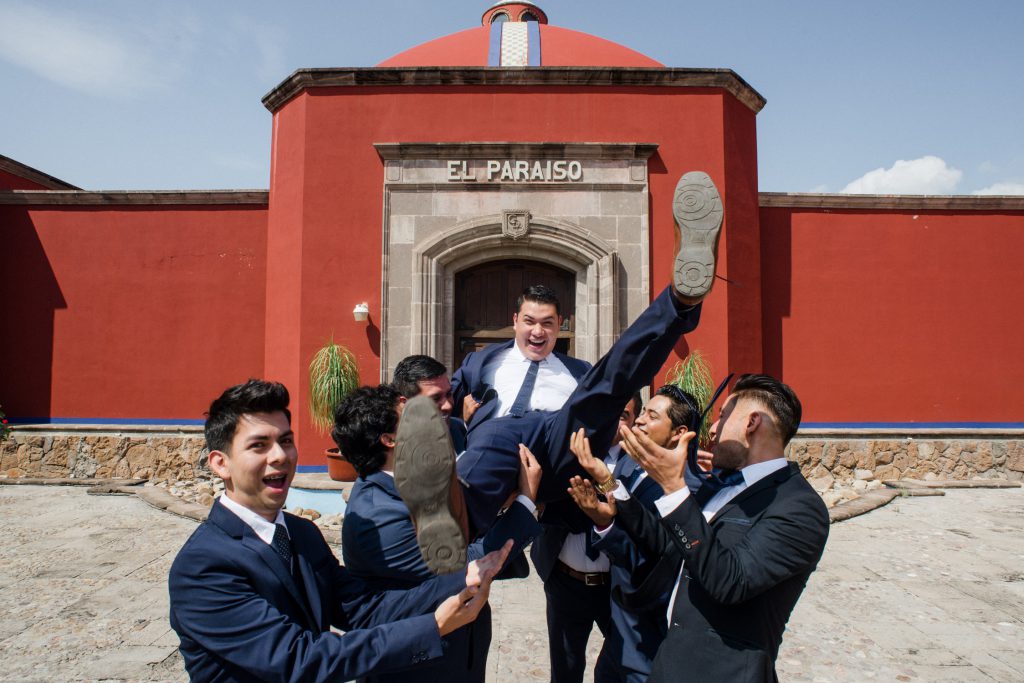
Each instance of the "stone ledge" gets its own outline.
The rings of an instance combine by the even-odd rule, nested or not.
[[[266,207],[269,202],[269,192],[265,190],[231,190],[117,191],[37,190],[0,191],[0,205],[171,205],[194,206],[219,205],[251,205]]]
[[[913,210],[999,211],[1003,210],[1016,211],[1024,211],[1024,197],[1018,196],[944,195],[863,195],[800,193],[778,193],[762,192],[758,195],[760,208],[822,208],[876,210],[882,209]]]
[[[182,434],[197,435],[202,435],[204,430],[203,425],[127,425],[114,423],[110,424],[63,424],[37,423],[35,424],[18,424],[14,426],[17,433],[47,434],[84,433],[95,435],[122,434],[127,435],[135,433],[149,435],[155,434],[168,435],[178,435]]]
[[[906,489],[912,491],[946,489],[998,489],[1021,488],[1022,484],[1016,481],[989,479],[929,481],[911,480],[904,479],[902,480],[884,480],[883,484],[889,487],[897,489]],[[928,495],[922,493],[916,495]]]
[[[274,114],[296,95],[310,88],[326,87],[495,86],[632,87],[718,88],[727,91],[756,114],[765,106],[767,100],[731,69],[636,68],[632,67],[531,67],[509,68],[479,67],[367,67],[363,68],[309,68],[297,70],[262,98],[263,105]]]
[[[136,487],[145,483],[147,479],[126,479],[90,478],[42,477],[19,477],[15,478],[5,477],[0,477],[0,485],[46,485],[100,487]]]

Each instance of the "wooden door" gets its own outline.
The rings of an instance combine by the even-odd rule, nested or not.
[[[533,284],[545,285],[554,291],[559,300],[563,321],[556,345],[557,350],[571,355],[574,349],[575,293],[575,273],[540,262],[524,260],[502,260],[483,264],[456,274],[454,292],[454,369],[460,365],[465,355],[488,344],[513,338],[512,316],[515,312],[515,301],[525,288]]]

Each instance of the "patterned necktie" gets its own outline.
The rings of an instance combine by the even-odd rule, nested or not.
[[[509,412],[509,414],[515,417],[522,417],[527,411],[533,389],[535,385],[539,367],[540,361],[533,360]]]
[[[292,551],[290,539],[284,526],[280,524],[275,524],[274,536],[271,545],[273,549],[281,558],[289,572],[291,572],[292,556]]]

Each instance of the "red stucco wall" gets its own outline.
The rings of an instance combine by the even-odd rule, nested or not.
[[[803,400],[807,422],[1020,422],[1024,417],[1024,363],[1019,360],[1024,321],[1018,305],[1024,300],[1024,283],[1016,257],[1024,234],[1024,213],[766,208],[761,210],[765,369],[791,383]]]
[[[11,416],[66,418],[201,419],[210,401],[226,386],[263,373],[266,236],[266,209],[261,207],[117,206],[0,206],[0,326],[0,401]]]
[[[364,382],[376,382],[380,373],[379,352],[383,164],[372,144],[379,142],[546,141],[654,142],[661,146],[650,162],[652,285],[655,294],[668,282],[676,237],[670,203],[677,180],[686,170],[705,169],[723,190],[728,231],[748,232],[734,258],[744,264],[756,259],[757,225],[754,114],[740,104],[726,111],[724,101],[733,97],[713,89],[524,87],[489,88],[452,86],[424,88],[315,88],[289,102],[275,114],[274,163],[269,224],[271,249],[268,292],[281,288],[274,311],[301,310],[301,327],[281,332],[298,336],[274,347],[285,354],[267,367],[292,386],[298,381],[302,405],[295,405],[304,464],[316,464],[320,447],[330,445],[327,437],[313,438],[304,404],[307,390],[304,368],[315,349],[330,336],[353,349],[359,359]],[[719,373],[732,365],[726,334],[733,327],[757,326],[760,310],[741,305],[731,312],[729,292],[719,285],[706,307],[701,328],[688,339],[689,344],[706,352]],[[290,250],[281,261],[289,266],[274,266],[274,244],[294,239],[301,227],[301,268]],[[366,300],[371,310],[371,326],[352,322],[351,307]],[[726,166],[725,126],[743,128],[728,139],[728,152],[747,159]],[[746,370],[758,362],[759,346],[753,352],[743,351],[742,364]],[[743,293],[756,298],[760,279],[754,278]],[[268,296],[268,312],[276,295]],[[744,218],[734,226],[732,215]]]

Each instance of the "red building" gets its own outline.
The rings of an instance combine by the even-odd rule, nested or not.
[[[570,310],[561,342],[580,357],[595,361],[668,280],[674,236],[671,199],[677,178],[692,169],[708,171],[722,193],[726,217],[720,252],[723,276],[705,305],[701,326],[677,351],[699,348],[719,374],[764,370],[794,385],[805,405],[805,427],[830,429],[836,438],[860,439],[883,428],[938,437],[964,429],[1013,443],[1024,424],[1024,367],[1017,354],[1024,323],[1012,302],[1024,300],[1024,282],[1010,256],[1024,247],[1024,198],[808,195],[758,193],[756,119],[765,99],[730,69],[672,69],[621,45],[550,24],[543,10],[529,2],[500,2],[486,11],[479,26],[419,45],[372,68],[299,69],[262,99],[274,118],[269,192],[85,192],[5,158],[0,159],[0,282],[5,320],[0,332],[0,400],[8,414],[25,421],[119,425],[195,424],[220,389],[255,375],[283,381],[292,391],[303,465],[319,465],[327,439],[312,432],[308,418],[306,369],[313,352],[331,337],[354,351],[365,383],[381,382],[407,353],[429,352],[453,367],[465,352],[507,333],[514,295],[525,281],[543,281],[561,290]],[[354,321],[352,309],[365,301],[369,321]]]

